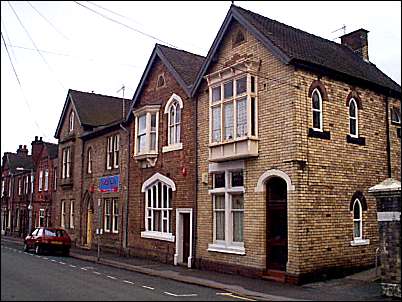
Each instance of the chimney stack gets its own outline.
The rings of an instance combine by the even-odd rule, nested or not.
[[[28,151],[25,144],[23,147],[23,145],[19,145],[19,148],[17,150],[17,156],[26,156],[28,155]]]
[[[362,28],[357,30],[350,33],[344,35],[340,37],[341,39],[341,44],[347,46],[352,49],[352,50],[366,61],[369,61],[368,48],[368,39],[367,35],[369,31],[366,30]]]

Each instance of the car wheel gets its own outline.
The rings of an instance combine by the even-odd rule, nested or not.
[[[38,255],[42,253],[42,247],[41,249],[40,245],[36,245],[35,248],[35,253]]]
[[[29,249],[27,244],[25,242],[24,244],[24,249],[23,247],[24,252],[28,252]]]

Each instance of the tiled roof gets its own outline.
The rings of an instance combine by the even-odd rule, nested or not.
[[[22,172],[17,170],[17,168],[23,168],[27,170],[32,169],[34,169],[34,164],[31,155],[18,155],[15,153],[8,152],[4,154],[7,156],[7,161],[9,169],[11,173]]]
[[[365,61],[346,46],[322,38],[284,24],[236,6],[231,6],[238,12],[253,26],[268,39],[290,59],[290,63],[297,60],[308,63],[317,65],[344,74],[379,85],[386,88],[391,89],[400,93],[402,88],[399,85],[377,68],[374,64]]]
[[[124,119],[123,115],[122,98],[115,97],[92,93],[78,91],[69,89],[69,93],[73,100],[79,119],[82,124],[94,127],[105,125]],[[125,113],[128,110],[131,100],[125,98]]]
[[[198,71],[202,64],[205,58],[202,56],[191,53],[186,51],[168,47],[163,45],[157,44],[161,51],[169,62],[186,84],[187,86],[191,86],[194,82],[196,78]]]

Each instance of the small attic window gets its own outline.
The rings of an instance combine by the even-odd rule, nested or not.
[[[245,36],[242,30],[238,29],[240,30],[236,31],[234,35],[233,34],[232,42],[232,46],[234,47],[245,42]]]
[[[401,124],[401,113],[400,109],[396,107],[392,107],[391,110],[391,119],[392,123],[397,124]]]
[[[165,80],[163,74],[162,74],[158,76],[157,84],[157,88],[165,86]]]

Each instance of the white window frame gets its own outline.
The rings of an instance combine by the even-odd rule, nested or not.
[[[182,127],[183,102],[180,96],[176,95],[177,94],[172,94],[172,95],[166,104],[164,112],[167,116],[167,129],[168,145],[162,148],[162,152],[166,152],[183,149],[183,146],[181,140],[182,132],[183,128]],[[172,125],[171,117],[170,113],[173,108],[175,111],[174,120]],[[176,124],[176,117],[177,111],[180,111],[180,121]],[[172,128],[174,132],[174,142],[171,142],[170,132]],[[179,138],[176,137],[177,132],[177,128],[180,128],[179,134]]]
[[[29,175],[28,175],[24,177],[24,192],[27,196],[29,189]]]
[[[38,186],[38,192],[42,192],[43,186],[43,171],[41,170],[39,171]]]
[[[61,202],[61,217],[60,226],[63,228],[65,228],[66,224],[66,208],[65,210],[66,201],[64,200],[62,201]]]
[[[45,176],[44,183],[44,191],[48,191],[49,185],[49,173],[48,169],[46,169],[44,175]]]
[[[363,239],[363,214],[361,202],[358,198],[354,201],[352,209],[353,227],[353,240],[350,242],[352,246],[368,245],[371,241],[368,239]],[[359,231],[360,235],[359,237],[355,237],[354,229],[355,222],[359,222]],[[359,206],[359,217],[355,219],[354,214],[355,206]]]
[[[112,165],[113,149],[113,136],[111,136],[107,138],[107,151],[106,166],[107,170],[111,170],[112,169]]]
[[[69,118],[69,132],[72,132],[74,129],[74,111],[71,111]]]
[[[38,227],[44,227],[45,225],[45,209],[41,208],[40,210],[39,208],[38,223]],[[41,224],[41,217],[43,220],[43,224]]]
[[[175,238],[173,234],[173,223],[172,219],[173,207],[173,193],[176,189],[174,182],[170,179],[158,173],[157,173],[144,182],[141,191],[146,194],[144,199],[145,203],[145,212],[144,216],[145,222],[145,231],[141,232],[141,237],[146,238],[155,239],[174,242]],[[160,231],[153,230],[154,224],[154,211],[160,211]],[[161,200],[158,199],[159,193],[158,183],[161,185],[161,193],[160,191]],[[152,191],[155,189],[156,200],[154,200],[154,195]],[[169,197],[169,190],[171,190],[172,200]],[[164,195],[164,185],[166,188],[166,192],[167,196]],[[166,208],[164,205],[164,198],[166,198]],[[166,231],[164,228],[164,221],[166,221]],[[151,200],[149,200],[149,193],[150,191]]]
[[[315,88],[312,93],[311,96],[311,101],[312,119],[312,129],[315,131],[323,132],[323,106],[322,97],[320,92],[319,89]],[[314,112],[319,112],[319,120],[320,126],[319,128],[315,128],[314,125]],[[313,97],[315,93],[317,93],[319,100],[319,109],[314,108],[313,103]]]
[[[150,106],[145,106],[133,112],[135,119],[135,133],[134,152],[134,156],[149,155],[158,155],[159,126],[159,115],[160,105],[148,105]],[[138,151],[139,124],[139,117],[145,114],[146,116],[146,128],[145,139],[146,141],[144,150]],[[155,138],[155,150],[151,150],[151,115],[155,114],[156,116]]]
[[[401,124],[401,109],[397,107],[391,107],[391,121],[394,123]],[[394,118],[396,117],[397,119],[395,120]]]
[[[211,80],[207,77],[209,85],[209,141],[210,145],[217,145],[229,142],[233,142],[250,138],[258,139],[258,99],[257,95],[258,88],[257,86],[258,80],[257,76],[249,72],[231,73],[226,74],[222,71],[218,80]],[[237,123],[238,116],[237,115],[237,102],[246,98],[246,117],[247,123],[246,134],[241,136],[237,137],[238,124]],[[226,104],[232,104],[233,122],[232,138],[226,139],[225,134],[224,109]],[[220,138],[217,142],[213,138],[213,108],[220,108]],[[237,81],[245,77],[246,77],[246,91],[238,96],[237,94]],[[224,85],[232,81],[233,83],[233,93],[232,97],[225,99],[224,92]],[[213,95],[212,93],[213,89],[219,87],[220,87],[220,100],[213,101]],[[254,121],[252,121],[252,97],[254,100]],[[254,78],[254,92],[251,91],[251,86],[252,78]],[[254,135],[252,135],[252,131],[253,127],[252,122],[254,122]]]
[[[71,158],[71,154],[70,147],[67,147],[63,149],[62,162],[62,179],[69,178],[70,178],[70,172]]]
[[[70,202],[70,226],[69,224],[70,229],[74,229],[75,227],[74,221],[75,211],[75,202],[76,201],[72,200]]]
[[[89,148],[87,151],[87,172],[88,174],[92,174],[92,148]]]
[[[18,194],[19,196],[22,195],[22,181],[20,176],[18,179]]]
[[[114,168],[118,168],[119,166],[119,149],[120,141],[120,137],[118,134],[113,136],[113,166]]]
[[[112,215],[112,203],[111,199],[107,198],[108,199],[104,199],[104,230],[105,232],[109,232],[111,231]]]
[[[212,194],[213,210],[213,242],[208,245],[208,251],[227,253],[242,255],[245,255],[244,238],[244,222],[243,225],[243,242],[237,242],[233,241],[233,211],[241,211],[232,209],[232,195],[243,194],[243,209],[241,210],[243,213],[243,222],[244,220],[244,194],[245,190],[244,185],[240,186],[232,187],[231,181],[233,172],[245,171],[244,169],[234,166],[232,167],[223,168],[212,171],[213,175],[213,189],[209,190],[209,194]],[[225,240],[216,240],[216,226],[215,203],[215,195],[225,195]],[[214,174],[219,174],[224,172],[225,178],[225,187],[219,188],[215,188],[215,179]],[[245,181],[243,173],[243,184]]]
[[[112,223],[111,227],[112,233],[118,233],[119,231],[119,223],[118,225],[119,219],[119,205],[118,200],[117,198],[113,198],[111,201],[112,205]]]
[[[359,123],[358,118],[358,109],[356,100],[353,98],[351,98],[349,102],[349,107],[348,105],[349,113],[349,136],[357,138],[359,135],[359,130],[358,132],[359,126],[358,128]],[[354,134],[352,134],[350,130],[351,130],[351,126],[352,120],[355,120],[356,124],[356,133]],[[351,116],[350,113],[350,107],[352,103],[354,104],[355,108],[355,116]]]

